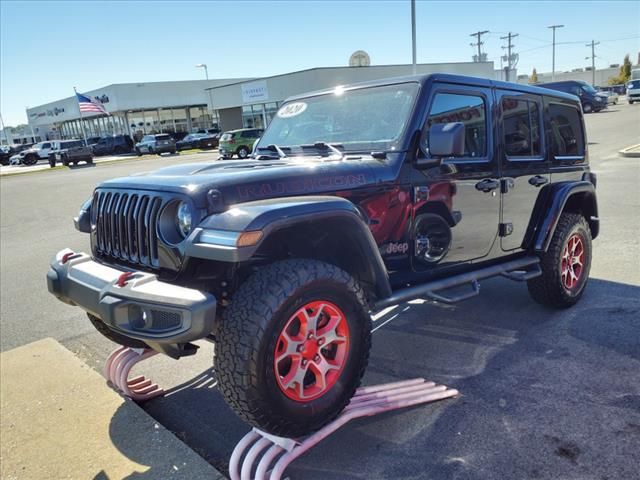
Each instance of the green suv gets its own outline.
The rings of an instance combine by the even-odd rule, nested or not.
[[[223,159],[231,158],[237,154],[239,159],[246,159],[252,151],[253,145],[262,135],[264,131],[263,129],[239,129],[226,132],[221,136],[219,144],[219,152]]]

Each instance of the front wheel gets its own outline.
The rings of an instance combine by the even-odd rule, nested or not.
[[[583,106],[583,112],[586,113],[591,113],[593,110],[593,106],[589,103],[585,103]]]
[[[138,148],[135,149],[136,154],[138,157],[142,156],[142,151]]]
[[[23,160],[23,163],[28,166],[34,165],[37,163],[38,159],[38,157],[34,154],[30,154],[26,156],[25,156]]]
[[[528,290],[534,300],[544,305],[557,308],[567,308],[575,304],[581,297],[588,282],[592,253],[591,233],[588,224],[582,215],[574,213],[563,213],[558,223],[548,250],[541,257],[542,275],[528,281]]]
[[[366,308],[364,291],[350,275],[336,266],[314,260],[297,259],[277,262],[262,268],[241,285],[224,315],[217,332],[216,364],[220,390],[226,401],[238,415],[253,426],[276,435],[297,437],[313,432],[335,418],[349,402],[359,384],[368,362],[371,339],[371,320]]]

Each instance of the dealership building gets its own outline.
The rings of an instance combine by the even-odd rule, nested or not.
[[[75,95],[26,110],[29,126],[37,140],[60,138],[82,138],[84,132],[87,137],[122,134],[138,138],[145,134],[183,132],[188,132],[215,127],[225,130],[240,128],[265,128],[283,101],[290,96],[310,91],[371,80],[408,75],[412,74],[412,64],[314,68],[270,77],[116,84],[81,93],[90,96],[101,102],[109,114],[85,114],[81,117]],[[504,72],[495,71],[493,62],[464,62],[460,63],[417,64],[416,71],[420,74],[441,72],[495,79],[500,79]]]

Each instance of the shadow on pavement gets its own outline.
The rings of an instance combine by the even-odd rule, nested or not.
[[[427,303],[401,305],[375,321],[372,353],[364,384],[372,384],[421,376],[461,391],[459,398],[390,413],[350,423],[291,465],[287,473],[293,478],[315,479],[492,478],[633,478],[640,466],[635,447],[640,443],[640,387],[637,380],[640,367],[640,287],[592,279],[581,302],[573,308],[561,311],[544,309],[529,298],[525,285],[500,279],[483,282],[483,295],[454,306]],[[235,445],[250,428],[227,407],[216,388],[215,374],[212,368],[145,405],[144,409],[222,472],[227,472],[227,462]]]

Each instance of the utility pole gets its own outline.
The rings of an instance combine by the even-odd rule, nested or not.
[[[557,24],[559,25],[554,25],[548,26],[548,28],[552,29],[553,33],[552,48],[552,81],[556,80],[555,79],[555,43],[556,45],[555,38],[555,32],[557,28],[562,28],[565,26],[563,25]]]
[[[506,81],[509,81],[510,72],[512,65],[512,48],[516,46],[512,44],[512,39],[518,36],[518,34],[512,34],[510,31],[507,36],[499,38],[501,39],[507,39],[508,43],[507,47],[501,47],[507,49],[507,57],[506,78],[505,76]]]
[[[477,37],[477,41],[476,43],[472,43],[470,44],[472,47],[477,46],[478,50],[477,58],[477,62],[481,62],[482,61],[482,57],[481,46],[485,43],[481,41],[481,36],[485,34],[489,33],[489,31],[479,31],[468,35],[472,37]]]
[[[417,69],[416,44],[416,31],[415,8],[415,0],[411,0],[411,12],[412,34],[412,71],[414,75],[417,73]]]
[[[595,57],[596,59],[595,52],[595,46],[600,44],[599,43],[601,42],[595,42],[593,39],[592,42],[588,44],[586,44],[587,47],[591,46],[591,57],[586,57],[585,59],[589,59],[590,58],[592,63],[592,86],[596,87],[595,86]]]

